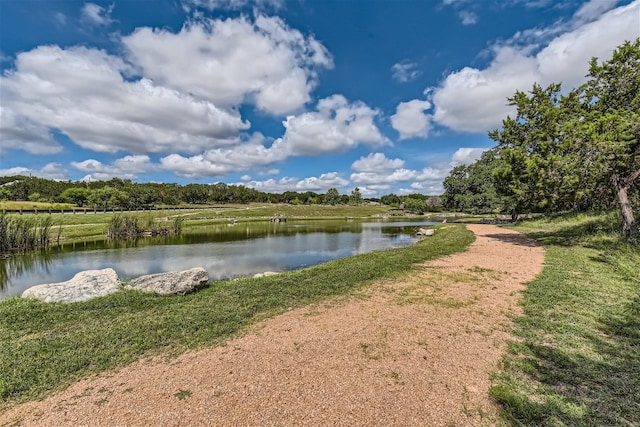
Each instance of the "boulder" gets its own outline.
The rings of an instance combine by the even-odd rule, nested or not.
[[[419,228],[418,232],[415,234],[425,236],[430,236],[434,235],[435,231],[434,229],[429,229]]]
[[[143,292],[154,293],[160,295],[185,294],[193,291],[205,285],[209,280],[207,271],[202,266],[182,271],[160,273],[141,276],[130,281],[125,288]]]
[[[22,298],[34,298],[46,302],[63,302],[68,303],[84,301],[94,298],[111,294],[118,291],[121,283],[115,270],[110,268],[100,270],[90,270],[79,272],[71,279],[67,281],[58,283],[37,285],[26,289],[22,294]]]

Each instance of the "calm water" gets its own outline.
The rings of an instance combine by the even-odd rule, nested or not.
[[[60,282],[68,280],[80,271],[113,267],[121,278],[133,278],[140,275],[185,269],[200,266],[206,269],[211,280],[226,279],[269,271],[282,271],[301,268],[348,256],[384,249],[407,246],[417,240],[415,233],[419,226],[435,224],[431,222],[365,222],[340,220],[342,221],[303,221],[276,223],[263,222],[215,225],[187,231],[178,236],[146,237],[122,243],[100,241],[65,245],[46,252],[17,255],[0,261],[0,299],[21,294],[25,289],[36,284]]]

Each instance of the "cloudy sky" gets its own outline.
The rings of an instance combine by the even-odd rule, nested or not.
[[[324,192],[333,186],[346,195],[357,186],[365,196],[414,193],[440,194],[442,181],[453,166],[473,161],[494,144],[487,136],[511,111],[505,99],[517,90],[529,90],[534,83],[562,82],[567,89],[582,84],[591,56],[608,59],[616,46],[640,36],[640,0],[550,1],[546,0],[122,0],[86,2],[71,0],[0,0],[0,176],[20,174],[70,180],[124,178],[140,182],[215,183],[241,184],[267,192],[298,191]]]

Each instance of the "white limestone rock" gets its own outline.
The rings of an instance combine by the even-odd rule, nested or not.
[[[27,289],[22,294],[22,298],[34,298],[46,302],[61,302],[68,303],[86,301],[94,298],[111,294],[118,291],[120,287],[120,282],[117,274],[115,270],[110,268],[99,270],[90,270],[79,272],[70,280],[63,282],[48,284],[37,285]]]
[[[160,273],[141,276],[130,281],[125,288],[143,292],[154,293],[161,295],[185,294],[193,291],[205,285],[209,279],[207,271],[202,266],[182,271]]]
[[[257,278],[266,277],[277,275],[279,274],[278,272],[268,271],[267,271],[263,273],[258,273],[253,276],[253,278]]]
[[[426,236],[433,236],[436,230],[432,229],[419,228],[418,232],[416,233],[417,235]]]

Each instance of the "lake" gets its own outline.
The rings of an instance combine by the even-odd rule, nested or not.
[[[146,237],[125,241],[110,241],[104,240],[62,245],[49,250],[14,255],[0,261],[0,299],[19,295],[27,288],[37,284],[67,281],[80,271],[93,269],[114,268],[121,279],[130,279],[146,274],[180,270],[201,266],[206,269],[211,280],[221,280],[253,275],[267,271],[284,271],[302,268],[349,256],[385,249],[407,246],[417,241],[416,231],[419,227],[436,224],[428,221],[405,221],[322,220],[292,221],[276,223],[266,222],[252,222],[232,224],[218,224],[184,229],[180,235],[170,236]]]

